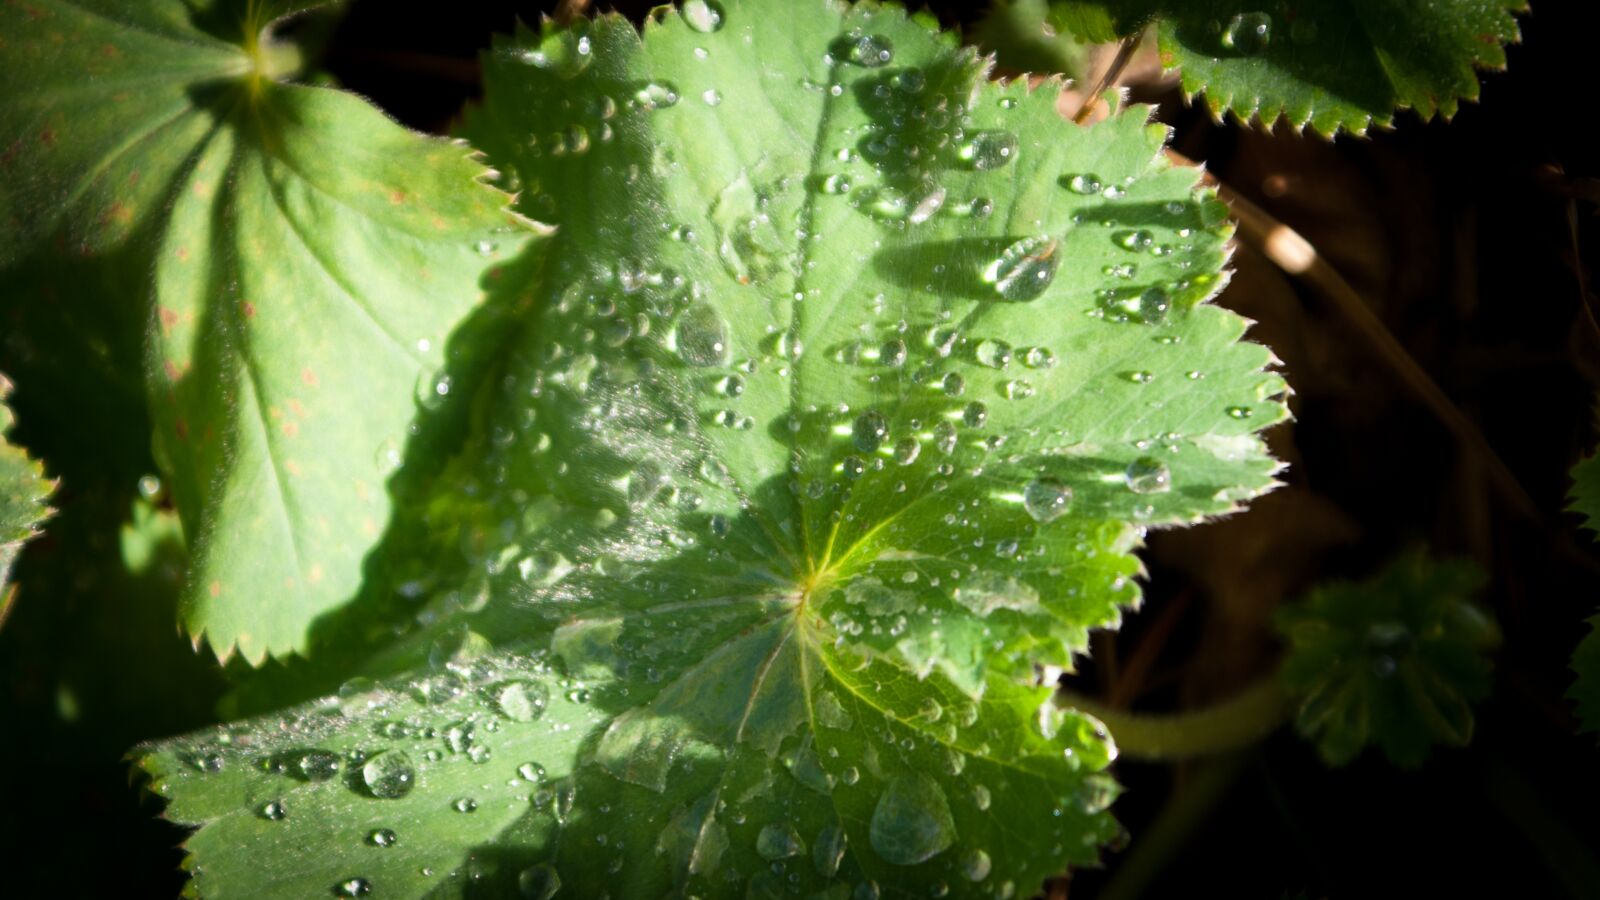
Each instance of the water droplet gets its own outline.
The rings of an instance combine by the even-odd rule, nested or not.
[[[549,692],[545,685],[522,681],[511,681],[496,686],[493,690],[493,699],[496,706],[506,717],[518,722],[532,722],[542,716],[548,704]]]
[[[940,382],[940,388],[945,395],[952,397],[961,396],[965,390],[965,379],[959,373],[951,372],[943,377]]]
[[[390,829],[384,828],[372,830],[367,837],[367,843],[372,846],[386,848],[394,846],[398,840],[396,832]]]
[[[1165,492],[1171,488],[1171,474],[1167,465],[1155,457],[1140,457],[1129,464],[1124,474],[1128,488],[1135,493],[1146,494]]]
[[[947,849],[955,840],[955,826],[944,791],[931,776],[920,772],[900,774],[892,780],[877,802],[869,826],[869,841],[878,855],[891,864],[907,866],[924,862]]]
[[[880,349],[879,360],[883,365],[894,368],[900,367],[905,363],[907,356],[907,348],[904,342],[897,339],[893,339],[884,343]]]
[[[546,771],[544,767],[538,763],[534,762],[529,762],[521,765],[517,769],[519,776],[525,780],[535,784],[543,783],[546,777]]]
[[[649,111],[671,107],[677,104],[680,98],[678,92],[672,85],[662,82],[648,82],[637,90],[633,98],[634,102],[639,108]]]
[[[975,359],[982,365],[997,369],[1006,369],[1010,363],[1012,358],[1012,348],[1006,343],[990,339],[984,339],[979,341],[974,349]]]
[[[1024,365],[1033,369],[1046,369],[1053,368],[1056,364],[1056,359],[1052,351],[1043,347],[1031,347],[1021,352],[1021,359]]]
[[[1124,377],[1132,383],[1141,385],[1150,383],[1153,379],[1153,374],[1147,371],[1140,370],[1126,373],[1124,373]]]
[[[852,185],[848,176],[841,174],[833,174],[824,177],[820,183],[820,188],[824,193],[837,195],[848,193]]]
[[[772,823],[763,827],[758,834],[756,845],[757,851],[767,861],[776,861],[798,855],[806,850],[799,835],[791,825],[779,823]]]
[[[1151,324],[1159,324],[1166,319],[1171,306],[1168,294],[1162,289],[1158,287],[1152,287],[1142,293],[1139,300],[1139,316],[1144,323]]]
[[[964,144],[958,149],[958,157],[974,169],[982,171],[1000,168],[1016,158],[1019,146],[1017,136],[1009,131],[986,130],[972,133]]]
[[[1086,195],[1099,194],[1104,188],[1103,182],[1095,174],[1083,173],[1072,176],[1068,181],[1068,187],[1075,193]]]
[[[701,97],[703,102],[709,106],[715,107],[720,105],[723,98],[719,91],[712,89],[708,89],[702,93]]]
[[[982,273],[983,277],[1004,300],[1023,301],[1034,299],[1041,294],[1054,278],[1059,264],[1058,243],[1055,239],[1041,236],[1024,238],[1008,246],[997,259],[990,263]]]
[[[518,877],[518,885],[521,895],[528,900],[551,900],[561,888],[561,880],[555,868],[550,863],[542,863],[521,871]]]
[[[1029,381],[1021,379],[1013,379],[1005,382],[1002,386],[1002,394],[1008,399],[1025,399],[1033,395],[1034,389]]]
[[[849,61],[866,68],[877,68],[888,64],[893,58],[892,42],[888,38],[873,34],[862,34],[848,41],[847,57]]]
[[[477,801],[469,797],[458,798],[452,805],[452,808],[458,812],[465,813],[470,813],[475,812],[478,807]]]
[[[845,831],[838,822],[830,822],[822,827],[816,838],[813,849],[813,859],[817,872],[825,878],[832,879],[837,873],[848,845],[848,839]]]
[[[713,33],[724,25],[725,17],[720,5],[706,0],[685,0],[682,6],[682,14],[685,21],[693,30],[703,33]]]
[[[284,804],[281,800],[272,800],[261,805],[258,810],[258,815],[262,818],[271,821],[280,821],[286,818],[287,814],[287,810]]]
[[[689,308],[678,319],[672,337],[674,346],[679,356],[686,364],[696,367],[724,366],[729,358],[729,346],[726,325],[716,311],[708,305],[698,304]]]
[[[840,774],[840,781],[847,786],[851,786],[857,784],[860,778],[859,770],[854,766],[847,766]]]
[[[1120,246],[1129,250],[1139,252],[1148,251],[1154,244],[1154,235],[1148,230],[1137,230],[1121,233],[1115,237],[1115,242]]]
[[[551,550],[539,550],[527,556],[517,562],[517,572],[525,584],[537,587],[547,587],[557,583],[573,570],[573,564],[559,552]]]
[[[1226,411],[1231,418],[1243,420],[1251,417],[1253,411],[1250,407],[1240,406],[1229,406]]]
[[[920,442],[914,437],[905,437],[896,442],[893,448],[893,457],[896,463],[903,466],[913,464],[920,454],[921,446]]]
[[[974,849],[963,855],[960,865],[963,875],[970,881],[979,882],[985,879],[989,874],[992,868],[992,861],[989,855],[982,849]]]
[[[333,886],[332,890],[333,896],[349,898],[367,896],[371,891],[371,884],[367,879],[360,877],[355,877],[340,882]]]
[[[385,799],[395,799],[406,796],[415,786],[416,782],[415,767],[407,754],[399,749],[378,752],[366,762],[362,769],[362,780],[371,796]]]
[[[980,401],[973,401],[964,408],[962,415],[962,420],[968,427],[980,428],[988,421],[988,410],[986,404]]]
[[[932,434],[935,446],[943,455],[950,455],[956,449],[958,438],[958,432],[956,426],[949,422],[940,422],[934,428]]]
[[[1024,488],[1023,497],[1025,509],[1034,520],[1043,523],[1051,522],[1067,512],[1073,497],[1072,488],[1053,478],[1038,478],[1028,483]]]
[[[868,410],[856,418],[852,431],[853,444],[862,453],[873,453],[887,440],[890,434],[889,422],[882,413],[876,410]]]
[[[1254,55],[1268,48],[1271,37],[1272,17],[1266,12],[1245,12],[1234,16],[1223,31],[1221,40],[1224,47],[1236,50],[1243,55]]]
[[[848,455],[841,460],[841,470],[845,477],[852,480],[857,479],[865,472],[866,468],[865,462],[858,456],[854,455]]]
[[[992,800],[992,795],[990,789],[985,786],[980,784],[973,787],[973,798],[976,808],[981,811],[986,811],[990,808]]]
[[[325,781],[335,776],[340,768],[340,757],[335,753],[323,750],[312,750],[302,754],[296,762],[296,766],[303,777],[311,781]]]

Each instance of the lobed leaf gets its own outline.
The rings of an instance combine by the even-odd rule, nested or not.
[[[268,26],[315,3],[30,0],[0,5],[0,68],[9,86],[0,101],[0,131],[14,136],[0,160],[0,264],[17,264],[24,252],[55,255],[61,266],[134,247],[131,282],[96,299],[105,307],[140,306],[157,460],[167,476],[194,555],[182,624],[225,658],[236,649],[251,662],[306,649],[311,620],[349,600],[359,586],[361,561],[390,516],[384,482],[398,458],[417,405],[436,398],[444,336],[479,299],[477,280],[490,259],[518,243],[498,192],[472,184],[486,171],[454,144],[409,133],[351,94],[275,81],[293,66],[293,49],[274,43]]]
[[[54,484],[45,478],[42,466],[37,461],[31,460],[23,450],[7,442],[5,437],[12,427],[14,417],[4,401],[11,390],[11,383],[0,375],[0,625],[4,622],[14,597],[9,582],[11,569],[23,544],[39,533],[39,526],[52,512],[44,505],[53,490]]]
[[[1090,864],[1120,829],[1110,817],[1112,740],[1091,717],[1056,707],[1035,666],[1070,666],[1094,627],[1113,627],[1138,598],[1136,549],[1146,528],[1196,523],[1272,487],[1277,467],[1254,432],[1287,416],[1269,351],[1240,341],[1246,322],[1206,302],[1225,282],[1226,210],[1161,153],[1166,134],[1141,107],[1085,129],[1057,117],[1055,90],[987,83],[985,64],[923,19],[887,8],[757,0],[735,6],[693,1],[635,28],[615,16],[501,41],[485,61],[486,99],[465,130],[503,169],[524,213],[557,226],[548,243],[503,270],[517,315],[481,338],[497,369],[470,400],[474,435],[442,471],[431,497],[404,511],[413,535],[386,582],[327,634],[322,659],[348,659],[346,697],[139,751],[177,820],[202,826],[190,843],[198,893],[296,896],[305,891],[382,892],[748,896],[1015,895],[1069,864]],[[415,784],[402,798],[375,797],[365,766],[404,753]],[[292,760],[313,750],[347,762],[325,781],[296,778]],[[394,831],[392,847],[369,846],[374,828]]]
[[[1421,766],[1436,743],[1462,747],[1470,741],[1475,723],[1471,705],[1487,696],[1492,685],[1489,652],[1499,644],[1500,633],[1491,616],[1469,598],[1483,587],[1484,575],[1473,563],[1460,561],[1435,562],[1417,552],[1400,558],[1366,583],[1330,585],[1314,589],[1303,602],[1280,610],[1277,623],[1291,647],[1281,671],[1286,688],[1299,702],[1296,726],[1330,765],[1345,765],[1369,745],[1378,745],[1392,764],[1405,767]]]
[[[1371,124],[1388,125],[1396,108],[1412,108],[1423,118],[1454,116],[1461,99],[1476,100],[1479,94],[1477,69],[1505,67],[1504,44],[1520,39],[1513,13],[1527,11],[1526,0],[1444,0],[1428,3],[1395,3],[1384,0],[1300,0],[1267,4],[1228,0],[1075,0],[1057,3],[1056,22],[1090,40],[1107,40],[1110,33],[1133,34],[1154,20],[1163,66],[1181,70],[1182,87],[1190,97],[1204,92],[1207,104],[1218,117],[1228,110],[1246,122],[1255,117],[1269,126],[1281,116],[1292,126],[1330,135],[1342,129],[1363,134]]]
[[[1575,703],[1580,732],[1600,731],[1600,618],[1592,618],[1587,621],[1589,630],[1575,649],[1569,665],[1577,677],[1566,695]],[[1583,516],[1582,527],[1600,533],[1600,457],[1590,456],[1577,463],[1571,470],[1573,484],[1569,497],[1568,510]]]

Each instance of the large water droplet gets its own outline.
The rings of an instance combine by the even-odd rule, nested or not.
[[[715,32],[723,26],[725,17],[719,5],[705,0],[685,0],[682,6],[682,14],[686,23],[697,32],[706,33]]]
[[[944,791],[932,777],[923,772],[901,774],[894,778],[877,802],[869,826],[869,841],[878,855],[891,864],[907,866],[925,862],[951,846],[956,836],[954,821]]]
[[[1043,523],[1051,522],[1067,512],[1073,497],[1072,489],[1058,480],[1050,478],[1038,478],[1028,483],[1024,488],[1023,497],[1025,509],[1034,520]]]
[[[974,849],[963,855],[960,865],[963,875],[972,882],[980,882],[988,876],[992,868],[992,862],[990,857],[983,849]]]
[[[258,815],[262,818],[271,821],[281,821],[287,817],[287,810],[285,804],[280,800],[272,800],[261,805],[258,810]]]
[[[973,132],[958,151],[959,158],[973,168],[981,171],[1000,168],[1016,158],[1019,146],[1017,136],[1009,131],[988,130]]]
[[[874,453],[889,437],[890,429],[888,421],[882,413],[876,410],[868,410],[857,417],[853,425],[852,436],[854,446],[863,453]]]
[[[649,111],[671,107],[677,104],[680,97],[675,87],[665,82],[648,82],[639,88],[634,95],[633,101],[639,108]]]
[[[416,785],[415,768],[410,758],[403,750],[388,750],[377,753],[366,762],[361,773],[363,782],[371,796],[386,799],[395,799],[406,796]]]
[[[801,838],[792,826],[782,823],[770,823],[762,828],[758,834],[756,846],[757,852],[766,860],[777,861],[801,854],[805,849]]]
[[[1245,12],[1234,16],[1223,31],[1222,40],[1223,46],[1235,50],[1244,55],[1254,55],[1268,48],[1271,38],[1272,17],[1266,12]]]
[[[561,880],[556,869],[550,863],[542,863],[521,871],[518,877],[518,888],[522,896],[528,900],[551,900],[561,888]]]
[[[813,849],[813,859],[817,872],[825,878],[833,878],[837,873],[847,848],[848,841],[846,832],[838,822],[829,822],[818,832]]]
[[[1167,465],[1155,457],[1140,457],[1129,464],[1124,474],[1128,488],[1135,493],[1144,494],[1167,492],[1171,486],[1171,474]]]
[[[1088,173],[1082,173],[1073,176],[1067,181],[1068,188],[1074,192],[1083,195],[1090,195],[1099,194],[1104,188],[1103,182],[1096,175]]]
[[[1142,293],[1139,300],[1139,316],[1146,324],[1160,324],[1166,320],[1171,305],[1169,296],[1162,288],[1152,287]]]
[[[698,367],[720,366],[726,364],[729,357],[729,345],[726,325],[716,311],[708,305],[701,304],[690,307],[679,318],[672,336],[674,346],[680,358],[688,365]]]
[[[519,722],[531,722],[542,716],[548,704],[549,694],[548,688],[541,684],[522,681],[510,681],[497,686],[493,690],[493,698],[496,706],[506,717]]]
[[[1059,265],[1058,242],[1052,238],[1038,236],[1021,239],[1008,246],[997,259],[990,263],[982,273],[983,277],[1003,299],[1011,301],[1026,301],[1038,297],[1052,281]]]
[[[874,34],[863,34],[848,40],[848,45],[846,55],[850,62],[869,68],[877,68],[888,64],[893,58],[892,42],[886,37]]]
[[[893,458],[898,465],[910,465],[915,462],[920,454],[921,448],[920,442],[915,437],[906,437],[896,442],[893,448]]]
[[[384,828],[374,830],[368,833],[367,843],[375,847],[386,848],[394,846],[398,841],[398,837],[395,831],[391,829]]]

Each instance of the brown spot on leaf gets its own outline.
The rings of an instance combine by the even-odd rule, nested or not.
[[[255,308],[252,302],[246,301],[241,301],[241,307],[242,311],[246,318],[253,318],[255,314]]]
[[[284,465],[285,470],[293,477],[300,477],[302,472],[297,463],[293,460],[285,460]]]
[[[310,368],[306,367],[301,370],[300,376],[303,383],[310,387],[317,387],[319,384],[319,379],[316,373]]]
[[[297,436],[299,432],[299,426],[297,422],[291,419],[283,422],[281,426],[281,430],[286,437],[293,438]]]
[[[389,194],[389,199],[392,204],[399,205],[404,203],[408,197],[403,190],[395,189]]]
[[[39,137],[40,142],[46,145],[54,145],[57,135],[53,129],[47,128],[40,132]]]
[[[213,598],[219,597],[221,593],[221,585],[219,581],[212,581],[208,586],[208,593]]]
[[[190,256],[190,252],[188,248],[184,246],[181,246],[176,249],[175,254],[176,258],[180,261],[187,261]]]

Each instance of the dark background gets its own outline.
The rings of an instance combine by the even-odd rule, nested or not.
[[[1251,333],[1285,360],[1297,421],[1272,433],[1290,485],[1225,523],[1152,538],[1147,603],[1118,634],[1097,636],[1094,663],[1076,685],[1155,711],[1205,705],[1270,670],[1279,650],[1268,625],[1273,608],[1321,580],[1367,577],[1403,550],[1424,545],[1439,557],[1474,557],[1491,575],[1484,597],[1505,631],[1493,696],[1481,706],[1471,749],[1438,751],[1421,771],[1398,772],[1373,753],[1333,772],[1287,730],[1241,756],[1179,767],[1118,763],[1127,792],[1114,808],[1133,840],[1097,870],[1048,886],[1053,897],[1125,896],[1143,878],[1147,896],[1306,897],[1600,896],[1591,875],[1600,841],[1596,739],[1573,735],[1566,663],[1600,597],[1600,554],[1563,509],[1570,466],[1598,441],[1592,408],[1600,375],[1600,333],[1583,311],[1578,272],[1597,256],[1594,25],[1591,3],[1535,0],[1505,73],[1486,73],[1480,104],[1466,104],[1452,123],[1424,123],[1407,112],[1369,139],[1266,135],[1215,122],[1137,59],[1124,82],[1175,128],[1173,147],[1312,240],[1480,430],[1540,510],[1536,520],[1518,513],[1489,485],[1483,458],[1460,444],[1318,292],[1288,279],[1247,244],[1237,251],[1235,282],[1220,301],[1262,323]],[[117,529],[142,470],[110,467],[82,446],[72,462],[87,474],[58,499],[63,515],[22,560],[23,601],[0,635],[0,832],[7,896],[176,896],[182,831],[157,820],[158,805],[133,791],[120,755],[135,742],[208,723],[223,683],[173,630],[172,596],[178,561],[168,554],[137,578],[84,571],[69,546],[116,550]],[[456,2],[414,14],[393,3],[365,0],[334,21],[300,23],[307,39],[326,39],[324,65],[339,81],[415,128],[442,133],[478,89],[475,55],[516,20],[537,21],[541,4]],[[81,388],[101,426],[141,441],[138,399]],[[52,403],[18,394],[19,441],[44,453]],[[929,4],[951,28],[972,24],[981,9],[955,2]],[[637,19],[647,4],[617,4]]]

